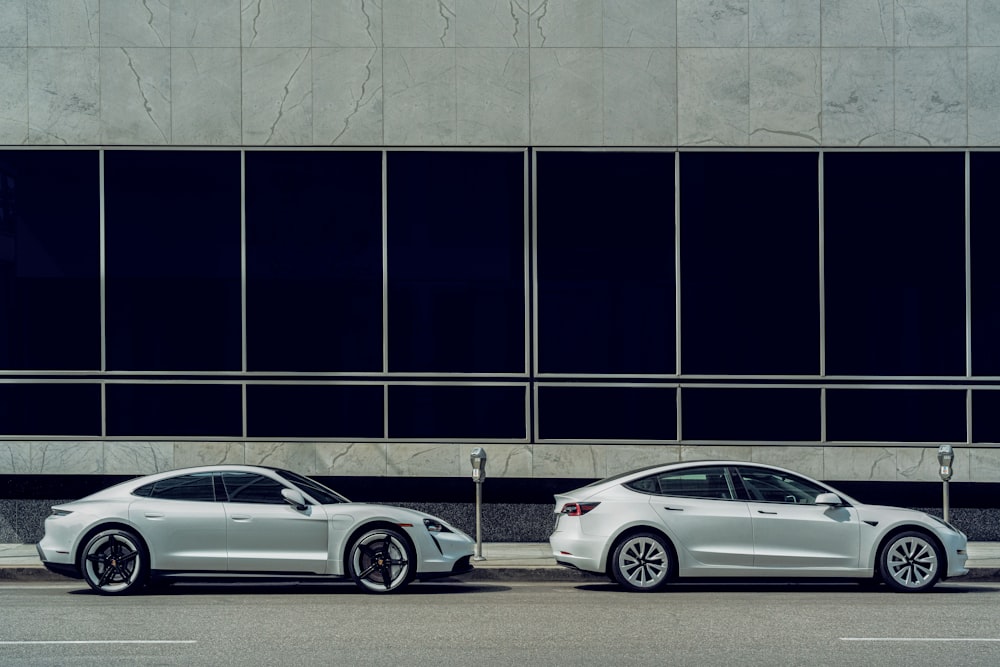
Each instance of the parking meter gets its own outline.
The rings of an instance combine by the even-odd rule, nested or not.
[[[942,445],[938,447],[937,456],[939,463],[939,474],[943,482],[943,518],[947,523],[949,520],[950,509],[949,486],[949,482],[953,474],[954,451],[951,445]]]
[[[483,448],[477,447],[471,453],[470,458],[470,462],[472,466],[472,476],[476,489],[476,550],[473,560],[479,561],[486,560],[482,555],[482,533],[481,526],[482,488],[486,473],[487,454]]]

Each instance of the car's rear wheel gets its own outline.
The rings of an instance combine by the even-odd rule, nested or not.
[[[882,551],[880,559],[880,570],[884,583],[896,592],[920,592],[931,588],[940,579],[942,558],[936,545],[926,534],[915,531],[909,531],[892,536]]]
[[[616,581],[627,590],[638,592],[648,592],[662,589],[673,574],[674,562],[672,553],[664,538],[654,533],[643,532],[629,535],[620,542],[614,550],[612,558],[612,573]]]
[[[147,552],[141,540],[133,533],[127,530],[114,528],[101,531],[91,537],[84,548],[81,558],[81,569],[83,577],[91,588],[103,595],[124,595],[136,592],[144,585],[149,566]]]
[[[400,589],[410,581],[415,573],[415,559],[412,548],[406,538],[398,532],[387,528],[375,528],[362,533],[352,544],[349,559],[349,571],[352,578],[363,591],[374,593],[387,593]]]

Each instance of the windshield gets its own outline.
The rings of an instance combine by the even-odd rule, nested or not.
[[[350,502],[347,498],[326,487],[318,482],[302,475],[286,470],[274,470],[278,475],[291,482],[302,491],[309,495],[321,504],[333,504]]]

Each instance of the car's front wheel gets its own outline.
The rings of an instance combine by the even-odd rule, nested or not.
[[[141,540],[132,532],[122,529],[106,529],[91,537],[83,549],[81,560],[81,569],[84,579],[91,588],[103,595],[123,595],[133,593],[144,585],[149,566],[147,552]]]
[[[376,528],[364,532],[353,542],[349,557],[349,571],[352,578],[363,591],[374,593],[387,593],[400,589],[410,581],[415,573],[415,557],[407,538],[396,531],[386,528]]]
[[[880,570],[883,581],[893,590],[900,592],[922,592],[934,586],[940,578],[942,560],[937,546],[926,534],[915,531],[908,531],[893,536],[883,548],[880,559]]]
[[[612,558],[612,573],[616,581],[623,587],[630,591],[643,592],[655,591],[663,588],[673,573],[674,566],[672,552],[662,537],[654,533],[643,533],[630,534],[618,544],[614,550]]]

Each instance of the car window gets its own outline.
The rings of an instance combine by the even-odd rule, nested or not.
[[[222,477],[225,489],[227,493],[229,502],[240,503],[269,504],[282,504],[286,502],[281,494],[282,489],[287,488],[279,482],[263,475],[246,472],[223,472]]]
[[[215,497],[213,473],[193,473],[160,480],[140,487],[134,491],[134,495],[160,499],[196,501],[215,502]]]
[[[669,471],[630,482],[625,485],[637,491],[662,495],[712,499],[732,500],[734,496],[723,467],[702,467]]]
[[[311,496],[320,504],[333,504],[350,502],[348,499],[312,479],[287,470],[275,470],[274,472],[280,476],[298,486],[300,490]]]
[[[828,493],[827,489],[818,486],[806,480],[791,474],[765,469],[740,467],[738,471],[751,500],[765,502],[772,502],[806,504],[814,504],[817,496],[822,493]]]

